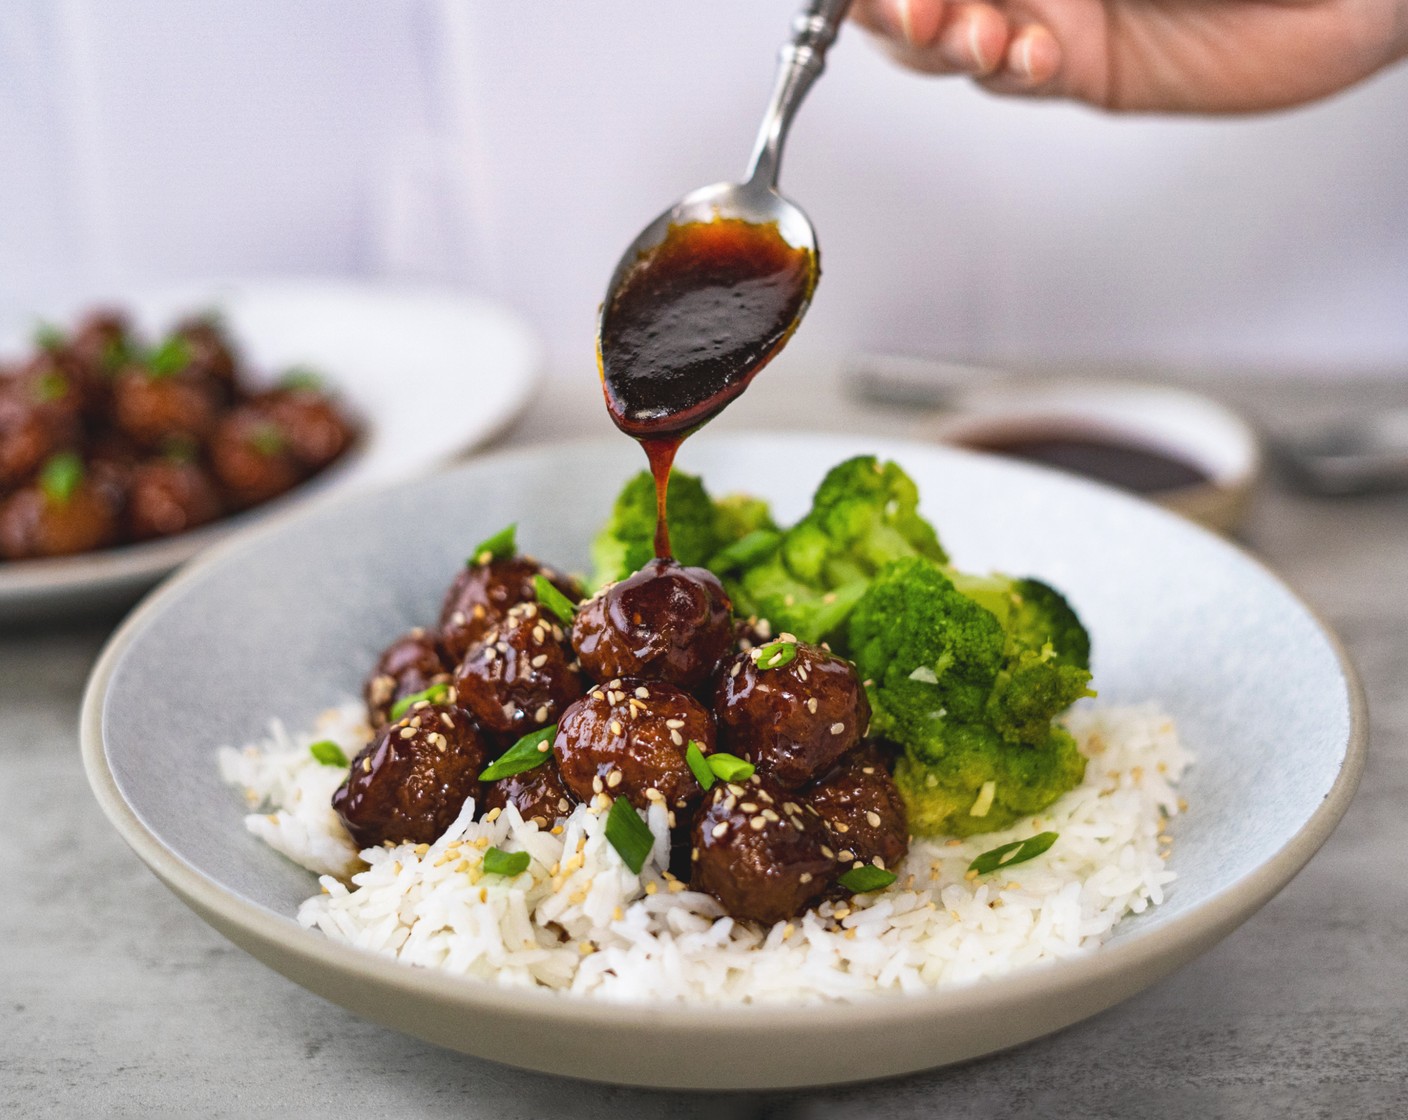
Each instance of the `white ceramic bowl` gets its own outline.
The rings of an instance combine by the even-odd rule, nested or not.
[[[217,308],[228,322],[233,339],[254,370],[272,376],[293,365],[305,365],[321,372],[364,427],[358,445],[329,470],[278,499],[193,532],[165,539],[51,560],[0,562],[0,621],[86,613],[126,604],[183,562],[235,530],[302,507],[324,497],[379,486],[420,473],[492,437],[525,406],[539,372],[542,345],[516,316],[494,303],[444,289],[334,280],[282,280],[278,281],[213,281],[140,294],[118,301],[149,337],[188,314]],[[10,354],[25,351],[28,338],[17,334],[4,348]],[[89,302],[53,315],[55,322],[69,323]]]
[[[962,409],[939,416],[930,429],[940,441],[962,447],[980,447],[1020,436],[1063,434],[1104,436],[1167,455],[1201,469],[1209,481],[1149,495],[1152,500],[1220,532],[1229,532],[1239,524],[1261,470],[1262,455],[1255,432],[1236,413],[1204,395],[1168,386],[1116,382],[1065,381],[1033,386],[1003,386],[964,395]]]
[[[148,600],[115,635],[92,674],[81,719],[84,759],[95,794],[124,839],[178,895],[231,940],[302,985],[369,1018],[466,1053],[561,1074],[633,1084],[721,1089],[791,1086],[873,1078],[961,1060],[1037,1037],[1095,1013],[1159,980],[1228,933],[1285,885],[1328,836],[1352,797],[1365,754],[1361,690],[1335,641],[1286,587],[1248,555],[1185,520],[1111,490],[1021,464],[913,443],[797,435],[714,436],[706,431],[685,444],[680,466],[703,474],[715,491],[747,490],[770,497],[781,520],[799,516],[827,467],[866,450],[896,459],[917,479],[928,512],[960,567],[1035,574],[1066,590],[1093,632],[1096,683],[1108,703],[1156,700],[1174,716],[1198,760],[1181,787],[1191,809],[1181,818],[1170,867],[1179,874],[1162,906],[1122,922],[1109,942],[1087,955],[962,988],[840,1005],[701,1009],[661,1003],[629,1006],[541,991],[512,990],[414,968],[328,940],[297,925],[292,915],[317,882],[244,831],[242,799],[217,777],[215,748],[260,737],[272,715],[297,728],[352,692],[388,638],[435,615],[444,585],[473,543],[514,520],[524,549],[568,568],[586,567],[587,547],[622,481],[644,464],[628,440],[531,449],[479,459],[449,472],[346,501],[227,543],[180,574]]]

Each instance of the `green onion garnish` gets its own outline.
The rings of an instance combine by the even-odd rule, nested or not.
[[[639,873],[654,845],[654,835],[636,810],[625,797],[617,797],[608,815],[605,830],[606,837],[628,867],[635,873]]]
[[[759,529],[753,531],[719,551],[708,562],[706,566],[713,572],[728,571],[748,567],[772,551],[781,539],[781,534],[774,530]]]
[[[467,563],[468,567],[510,558],[516,554],[516,523],[513,523],[483,541],[474,548]]]
[[[785,666],[790,663],[796,658],[798,650],[797,643],[788,641],[775,641],[759,648],[755,662],[759,670],[769,670]]]
[[[754,764],[728,753],[715,753],[707,756],[707,763],[714,775],[726,782],[735,782],[744,781],[753,776],[756,770]]]
[[[127,363],[131,356],[129,347],[122,338],[111,338],[104,347],[101,360],[103,371],[110,374]]]
[[[48,403],[64,399],[69,391],[69,383],[65,376],[56,372],[47,372],[41,376],[33,386],[32,394],[37,403]]]
[[[495,781],[534,769],[546,761],[551,755],[552,742],[559,726],[555,723],[524,736],[479,775],[480,781]]]
[[[1032,859],[1048,850],[1058,838],[1058,833],[1047,831],[1023,840],[1009,843],[983,853],[970,864],[969,871],[975,871],[980,875]]]
[[[486,850],[482,862],[482,868],[485,874],[491,874],[509,877],[516,876],[527,870],[532,858],[527,851],[508,852],[496,847],[491,847]]]
[[[854,893],[868,893],[886,888],[896,881],[897,875],[893,872],[869,864],[858,867],[854,867],[840,876],[837,882],[844,888]]]
[[[77,453],[69,451],[56,454],[47,461],[42,469],[39,480],[41,490],[49,501],[59,504],[67,503],[84,479],[84,466],[81,458]]]
[[[60,348],[64,345],[66,340],[63,331],[53,324],[41,322],[33,329],[32,341],[37,348],[48,351],[52,351]]]
[[[421,691],[406,696],[396,702],[390,710],[390,719],[394,721],[398,720],[404,715],[417,703],[421,701],[426,701],[430,703],[440,703],[448,694],[449,686],[443,682],[434,684]]]
[[[534,578],[534,585],[539,604],[553,615],[565,626],[571,626],[577,609],[575,604],[542,574],[536,574]]]
[[[191,349],[185,339],[177,335],[169,337],[147,355],[146,364],[151,376],[158,379],[174,376],[184,371],[191,361]]]
[[[319,391],[323,388],[324,379],[318,372],[310,368],[302,366],[296,366],[287,370],[279,380],[278,385],[281,389],[292,390]]]
[[[339,745],[331,740],[321,740],[310,745],[309,749],[313,758],[322,765],[346,768],[349,764],[349,760]]]
[[[696,741],[690,740],[686,746],[685,758],[687,765],[701,786],[706,791],[710,789],[717,779],[702,751],[700,744]]]
[[[287,448],[286,438],[278,425],[272,422],[265,422],[254,426],[248,438],[248,445],[262,456],[270,457],[279,454]]]

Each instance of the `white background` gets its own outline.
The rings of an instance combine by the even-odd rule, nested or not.
[[[609,0],[528,4],[461,0],[0,0],[0,321],[21,321],[74,292],[122,293],[124,286],[219,274],[318,273],[447,281],[499,296],[526,314],[548,340],[555,376],[591,376],[594,309],[615,259],[637,229],[682,191],[740,173],[771,83],[774,56],[797,0]],[[825,278],[802,336],[811,352],[873,348],[988,361],[1147,361],[1343,371],[1363,367],[1408,369],[1408,68],[1309,110],[1254,120],[1116,120],[1076,107],[1002,101],[962,85],[902,74],[850,26],[800,117],[784,169],[784,189],[808,210],[820,231]]]

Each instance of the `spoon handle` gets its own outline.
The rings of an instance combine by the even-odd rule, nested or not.
[[[793,116],[811,86],[824,69],[825,57],[851,4],[851,0],[810,0],[793,19],[791,40],[781,49],[779,66],[772,97],[755,145],[746,179],[749,186],[766,190],[776,188],[782,147]]]

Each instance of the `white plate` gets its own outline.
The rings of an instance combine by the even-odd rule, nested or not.
[[[542,349],[536,337],[518,317],[495,303],[443,289],[329,280],[282,280],[194,284],[121,298],[93,300],[48,314],[55,322],[67,325],[85,308],[100,302],[128,308],[141,331],[151,335],[193,312],[216,308],[226,319],[236,344],[253,369],[269,377],[294,364],[318,369],[363,424],[365,434],[356,450],[332,469],[278,500],[197,531],[164,540],[53,560],[0,563],[0,621],[88,612],[128,602],[184,561],[236,529],[306,505],[322,497],[383,485],[420,473],[490,439],[520,412],[528,399],[541,367]],[[24,350],[28,329],[12,334],[3,349],[8,357]]]
[[[1067,591],[1093,632],[1095,683],[1109,704],[1156,701],[1174,716],[1197,761],[1180,787],[1191,808],[1179,818],[1170,866],[1178,875],[1162,905],[1120,923],[1109,942],[1092,952],[971,986],[836,1005],[699,1008],[661,1002],[639,1006],[494,985],[417,968],[328,940],[293,920],[298,903],[318,890],[316,882],[243,828],[244,803],[216,774],[215,747],[261,738],[271,715],[299,728],[355,689],[388,638],[434,616],[448,578],[474,543],[513,520],[525,550],[568,569],[586,567],[587,546],[621,482],[643,464],[628,440],[537,448],[489,457],[234,540],[180,574],[139,609],[112,640],[91,677],[81,725],[85,766],[102,808],[137,854],[201,916],[255,956],[308,988],[369,1018],[469,1053],[561,1074],[647,1085],[721,1089],[792,1086],[885,1076],[968,1058],[1032,1039],[1102,1010],[1165,976],[1226,935],[1284,886],[1324,841],[1350,802],[1365,756],[1362,693],[1336,642],[1283,584],[1248,555],[1180,517],[1115,491],[1028,465],[912,443],[799,435],[716,436],[706,431],[685,444],[680,461],[721,493],[743,489],[771,498],[781,520],[798,517],[827,467],[863,450],[895,458],[916,478],[926,510],[960,567],[1034,574]]]

